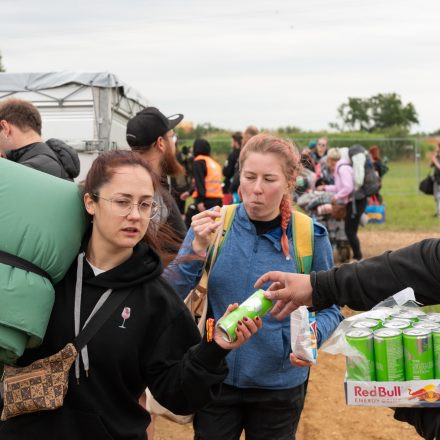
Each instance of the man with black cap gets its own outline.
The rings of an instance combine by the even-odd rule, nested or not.
[[[170,181],[171,177],[184,173],[182,165],[177,161],[176,154],[176,143],[177,137],[173,130],[183,119],[183,114],[178,114],[168,117],[164,116],[156,107],[147,107],[136,114],[127,124],[126,138],[129,145],[133,150],[141,154],[145,160],[147,160],[157,175],[161,177],[162,189],[157,196],[158,202],[162,208],[160,215],[160,224],[166,223],[174,230],[177,235],[183,239],[186,234],[186,229],[175,201],[171,195]]]
[[[128,121],[126,133],[127,142],[132,149],[140,154],[152,166],[153,170],[161,179],[162,188],[155,196],[156,200],[161,207],[159,223],[159,227],[165,223],[176,235],[176,245],[180,246],[186,234],[186,228],[175,200],[170,193],[171,189],[170,182],[172,177],[186,172],[176,157],[176,145],[177,137],[174,132],[174,128],[183,120],[183,114],[177,114],[167,117],[154,107],[147,107],[136,114],[133,118]],[[147,431],[147,438],[154,438],[154,415]],[[146,403],[146,396],[144,392],[140,400],[141,405],[145,407]],[[178,251],[178,247],[169,250],[170,255]]]

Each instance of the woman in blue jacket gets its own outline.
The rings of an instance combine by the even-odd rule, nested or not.
[[[209,311],[217,321],[225,308],[231,302],[242,303],[254,290],[254,283],[267,270],[298,272],[293,254],[291,222],[291,193],[300,165],[298,153],[291,142],[261,133],[252,138],[241,151],[239,162],[240,168],[240,193],[243,203],[237,207],[233,222],[212,270],[209,281]],[[247,440],[266,439],[294,439],[304,401],[309,369],[290,353],[290,318],[280,322],[265,314],[263,329],[245,346],[227,355],[229,372],[219,397],[204,409],[196,413],[194,420],[195,439],[224,440],[236,440],[245,431]],[[183,299],[196,284],[201,276],[203,262],[193,256],[204,257],[209,241],[210,235],[219,225],[214,219],[220,215],[216,209],[195,215],[177,259],[178,263],[171,263],[165,274]],[[316,271],[329,269],[333,264],[331,247],[325,228],[314,223],[314,250],[312,270]],[[338,308],[333,306],[317,313],[317,333],[319,345],[328,338],[342,319]]]

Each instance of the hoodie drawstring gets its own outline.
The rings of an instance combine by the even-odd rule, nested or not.
[[[78,336],[80,329],[80,322],[81,300],[82,291],[83,269],[84,252],[78,255],[77,266],[77,274],[75,291],[74,312],[74,323],[75,337]],[[83,364],[86,375],[88,378],[89,364],[89,359],[87,345],[85,345],[75,360],[75,375],[78,384],[80,377],[80,366],[79,359],[82,355]],[[96,304],[83,326],[83,330],[90,320],[106,301],[113,290],[109,289],[104,292]]]

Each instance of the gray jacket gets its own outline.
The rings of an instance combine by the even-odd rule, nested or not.
[[[80,167],[78,155],[73,149],[60,140],[54,139],[49,139],[47,143],[39,142],[28,145],[18,149],[9,151],[6,157],[15,162],[32,168],[52,175],[61,178],[73,181],[73,178],[79,176]],[[58,155],[55,151],[59,151]]]

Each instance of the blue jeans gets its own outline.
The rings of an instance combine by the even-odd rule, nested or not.
[[[200,411],[196,413],[193,424],[195,433],[195,440],[238,440],[244,429],[247,440],[290,440],[294,439],[304,402],[306,383],[294,388],[282,390],[248,389],[238,388],[223,384],[220,396],[212,403]]]

